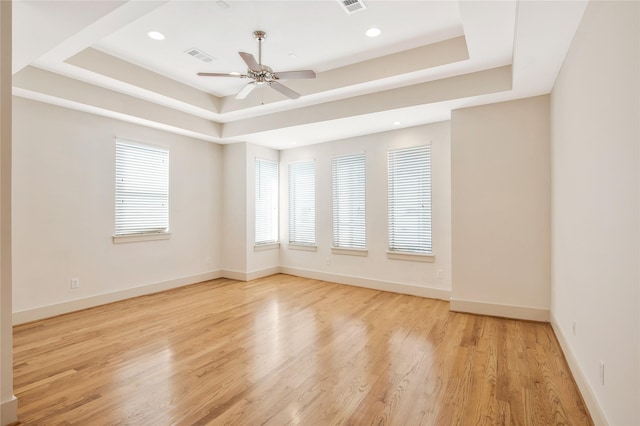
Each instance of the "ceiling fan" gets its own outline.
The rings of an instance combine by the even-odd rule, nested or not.
[[[237,99],[245,99],[256,87],[267,85],[288,97],[292,99],[298,99],[301,95],[293,90],[281,84],[278,80],[312,78],[316,77],[315,71],[309,70],[302,70],[279,72],[275,72],[268,66],[262,64],[261,59],[262,42],[266,37],[265,31],[256,31],[252,34],[259,44],[258,62],[252,54],[244,52],[239,52],[239,54],[248,67],[247,74],[231,73],[216,73],[200,72],[196,74],[202,76],[225,77],[248,78],[253,80],[244,87],[235,97]]]

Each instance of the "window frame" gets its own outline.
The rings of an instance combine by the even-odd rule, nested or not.
[[[255,166],[254,175],[255,182],[254,191],[254,250],[259,251],[279,247],[279,162],[262,158],[256,156],[254,164]],[[275,195],[275,200],[271,200],[271,209],[275,208],[275,212],[271,212],[272,221],[275,220],[275,230],[272,230],[272,235],[276,238],[268,240],[262,240],[258,241],[258,231],[259,225],[258,221],[259,213],[259,203],[261,198],[262,190],[261,186],[266,183],[260,179],[264,176],[262,173],[262,163],[275,166],[275,186],[271,189],[275,189]],[[271,198],[274,194],[271,191]]]
[[[332,246],[331,250],[333,254],[343,254],[361,256],[367,256],[368,252],[367,248],[366,191],[366,151],[357,153],[334,155],[331,160],[332,200]],[[362,213],[353,213],[354,208]],[[342,237],[343,230],[349,231]],[[356,202],[350,202],[355,196]],[[340,202],[346,197],[347,202]]]
[[[316,174],[315,159],[313,160],[307,160],[291,162],[288,165],[288,215],[289,219],[288,226],[288,247],[292,249],[311,251],[317,251],[316,202]],[[311,234],[313,237],[312,241],[306,241],[302,238],[297,238],[296,234],[303,236],[310,233],[306,232],[299,232],[293,227],[297,225],[295,203],[293,199],[297,195],[295,190],[296,186],[292,186],[293,170],[302,165],[310,166],[312,171],[311,182],[311,195],[309,200],[299,200],[304,204],[309,202],[312,208],[311,212],[313,232]]]
[[[433,250],[432,166],[431,157],[431,143],[400,148],[391,148],[387,150],[387,193],[388,243],[387,258],[392,259],[432,262],[436,259]],[[410,221],[416,217],[425,224],[419,225],[414,225],[414,229],[398,231],[399,223]],[[417,194],[405,192],[413,188],[417,188],[415,173],[418,173],[421,192]],[[410,163],[413,161],[425,161],[424,175],[420,175],[420,167]],[[398,210],[416,209],[416,203],[420,203],[419,212],[402,214]],[[422,241],[412,238],[407,239],[406,235],[419,235],[424,232],[426,240]],[[423,151],[424,159],[415,160],[415,155]],[[402,163],[402,157],[406,157]]]
[[[114,172],[115,176],[114,183],[114,228],[113,243],[124,243],[170,239],[170,151],[168,147],[148,143],[144,143],[116,137],[114,147]],[[157,153],[157,157],[164,160],[165,166],[164,170],[156,170],[152,173],[142,177],[148,180],[160,178],[164,180],[157,188],[156,199],[166,204],[161,210],[161,220],[165,226],[161,228],[154,226],[149,226],[145,229],[135,230],[127,232],[122,230],[123,225],[119,223],[119,209],[119,203],[129,200],[137,202],[131,194],[131,189],[125,191],[119,181],[129,171],[121,169],[128,167],[119,156],[131,155],[136,151],[145,150]],[[134,168],[134,172],[139,171],[139,167],[149,166],[154,160],[150,158],[143,158],[143,163],[139,164],[138,168]],[[148,186],[149,181],[141,183]],[[131,217],[122,219],[132,221]],[[140,185],[139,181],[132,184]],[[154,210],[154,208],[147,206],[147,208]]]

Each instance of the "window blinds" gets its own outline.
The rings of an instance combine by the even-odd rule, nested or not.
[[[392,150],[388,151],[388,209],[389,231],[389,251],[430,254],[432,250],[431,225],[431,175],[430,144],[411,148]]]
[[[333,206],[333,246],[341,248],[353,248],[362,249],[366,248],[366,221],[365,198],[365,156],[365,153],[333,157],[332,162]]]
[[[143,145],[117,140],[116,145],[116,176],[115,236],[138,234],[159,233],[168,233],[169,151],[163,148]]]
[[[255,244],[268,244],[278,242],[278,164],[271,161],[256,158],[255,167]]]
[[[289,242],[294,244],[315,245],[315,178],[314,161],[290,163],[289,165]]]

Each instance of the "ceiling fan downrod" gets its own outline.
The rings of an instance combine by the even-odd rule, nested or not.
[[[254,31],[254,33],[253,34],[259,45],[258,58],[258,66],[259,64],[261,68],[262,66],[261,54],[262,48],[262,42],[266,37],[266,33],[263,31]]]

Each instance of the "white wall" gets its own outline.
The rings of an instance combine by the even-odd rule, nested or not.
[[[222,225],[223,223],[221,244],[222,250],[222,261],[225,277],[237,279],[244,279],[247,271],[247,252],[246,248],[247,232],[247,180],[246,161],[247,143],[237,143],[223,146],[223,172]]]
[[[493,315],[548,321],[550,302],[550,175],[549,96],[541,96],[525,99],[457,110],[452,113],[452,241],[453,274],[451,309]]]
[[[222,275],[239,279],[250,279],[279,271],[282,264],[289,273],[324,273],[323,278],[346,283],[447,299],[450,288],[450,155],[448,122],[390,132],[283,152],[283,156],[316,155],[318,167],[318,252],[311,254],[281,249],[254,251],[255,157],[279,161],[281,152],[245,143],[221,146],[131,124],[15,97],[14,207],[15,257],[14,321],[18,323]],[[114,199],[114,136],[168,146],[171,152],[170,217],[171,238],[166,240],[113,245]],[[386,155],[388,148],[412,146],[432,142],[435,264],[387,259],[386,189]],[[365,258],[331,254],[331,206],[330,161],[333,154],[367,151],[367,187],[369,256]],[[286,161],[281,161],[281,234],[287,242]],[[70,278],[80,278],[80,289],[70,290]],[[443,278],[437,278],[437,270],[442,270]]]
[[[552,323],[594,419],[616,425],[640,424],[640,195],[640,105],[640,8],[638,2],[591,2],[586,10],[551,96],[552,137],[553,215]],[[605,385],[601,384],[600,361],[605,362]],[[576,334],[572,330],[572,323],[576,322]]]
[[[13,309],[22,320],[34,319],[33,315],[60,313],[47,307],[81,307],[77,300],[110,301],[99,297],[109,294],[132,295],[131,289],[160,285],[158,289],[188,283],[219,276],[222,265],[220,250],[221,222],[222,155],[219,145],[115,120],[19,98],[14,98],[13,205],[13,244],[14,286]],[[170,239],[166,240],[118,244],[111,242],[114,231],[114,140],[115,136],[127,139],[170,147]],[[80,279],[80,288],[71,291],[69,280],[74,277]]]
[[[426,296],[449,299],[451,268],[450,228],[450,122],[438,123],[286,150],[280,153],[280,223],[281,253],[280,260],[284,272],[345,283]],[[436,262],[428,263],[390,259],[386,255],[388,244],[387,199],[387,153],[388,149],[414,146],[432,143],[433,249]],[[367,257],[331,254],[332,236],[331,156],[366,152]],[[315,160],[316,182],[316,252],[288,249],[288,163],[302,160]],[[436,278],[438,269],[443,271],[443,279]]]

